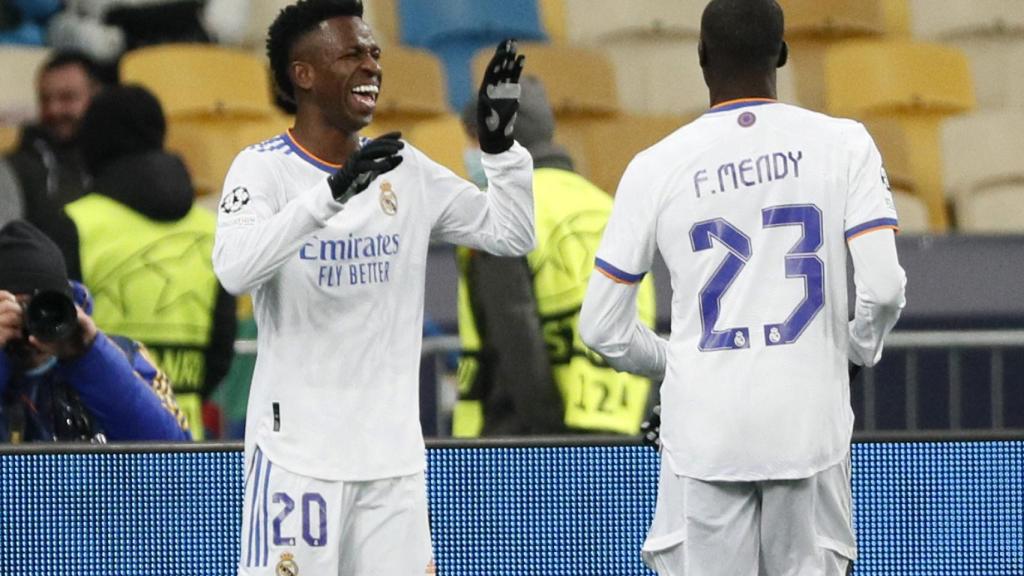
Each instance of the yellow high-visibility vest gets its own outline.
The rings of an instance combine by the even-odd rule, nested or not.
[[[94,193],[68,204],[65,209],[77,226],[82,279],[94,297],[93,319],[102,331],[132,338],[146,345],[157,364],[170,377],[179,407],[187,414],[194,439],[202,439],[201,393],[206,371],[204,351],[210,340],[218,288],[211,261],[216,220],[212,213],[195,205],[182,220],[170,222],[152,220],[108,197]]]
[[[613,205],[612,198],[580,175],[561,169],[541,168],[534,171],[533,184],[535,203],[537,247],[527,257],[533,278],[533,288],[546,345],[565,408],[565,424],[572,429],[630,434],[636,434],[644,416],[651,384],[648,379],[614,370],[583,344],[578,330],[579,314],[594,263],[594,258]],[[459,333],[463,350],[458,369],[459,397],[453,415],[453,436],[474,437],[481,434],[484,423],[480,376],[479,363],[480,339],[470,302],[466,274],[469,251],[461,248],[457,253],[459,273],[458,292]],[[653,282],[649,274],[641,283],[638,295],[638,310],[642,321],[653,328],[655,317],[655,295]]]

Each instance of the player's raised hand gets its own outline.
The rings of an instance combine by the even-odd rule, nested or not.
[[[478,137],[481,150],[487,153],[494,154],[504,152],[512,146],[514,124],[519,105],[520,89],[519,80],[523,67],[525,56],[517,54],[516,40],[508,39],[501,42],[485,71],[478,95],[477,111]]]
[[[657,451],[660,451],[661,442],[660,439],[660,404],[653,407],[652,411],[647,420],[641,424],[641,429],[642,441],[645,445],[649,445]]]
[[[404,147],[400,132],[391,132],[370,141],[350,155],[340,169],[327,179],[335,200],[344,204],[354,196],[365,190],[374,178],[395,168],[402,162],[403,157],[398,154]]]

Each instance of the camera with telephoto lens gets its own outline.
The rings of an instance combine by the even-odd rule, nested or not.
[[[78,328],[78,321],[77,310],[73,301],[67,294],[57,291],[41,291],[34,294],[29,302],[23,306],[24,325],[24,333],[26,340],[30,334],[42,342],[54,342],[66,339],[73,335]]]

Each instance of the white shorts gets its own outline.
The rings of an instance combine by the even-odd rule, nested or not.
[[[838,464],[807,479],[748,482],[707,482],[674,474],[664,459],[661,468],[655,515],[641,554],[646,565],[662,576],[844,576],[856,558],[856,547],[852,524],[852,506],[848,457]]]
[[[408,476],[360,482],[324,481],[293,473],[277,466],[257,447],[246,475],[239,576],[420,576],[433,573],[425,479],[422,472]]]

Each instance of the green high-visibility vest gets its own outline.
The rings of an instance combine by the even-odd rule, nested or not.
[[[533,287],[546,345],[565,408],[565,424],[573,429],[636,434],[644,417],[651,383],[645,378],[616,371],[583,344],[578,330],[579,314],[594,264],[594,258],[613,205],[613,198],[578,174],[565,170],[542,168],[535,170],[533,177],[537,246],[527,257],[533,278]],[[459,398],[453,413],[453,436],[474,437],[482,434],[484,415],[478,387],[487,385],[479,381],[480,338],[470,303],[466,274],[469,252],[461,248],[457,253],[459,267],[458,300],[459,333],[463,350],[458,370]],[[638,310],[642,321],[653,328],[655,317],[655,296],[653,282],[649,274],[641,283],[638,295]]]
[[[102,331],[134,338],[148,347],[158,365],[170,377],[179,407],[187,414],[194,438],[202,439],[201,392],[205,377],[205,349],[210,341],[218,284],[212,268],[212,250],[216,223],[214,214],[195,205],[183,219],[172,222],[155,221],[108,197],[94,193],[68,204],[65,209],[77,227],[82,278],[94,298],[93,320]]]

